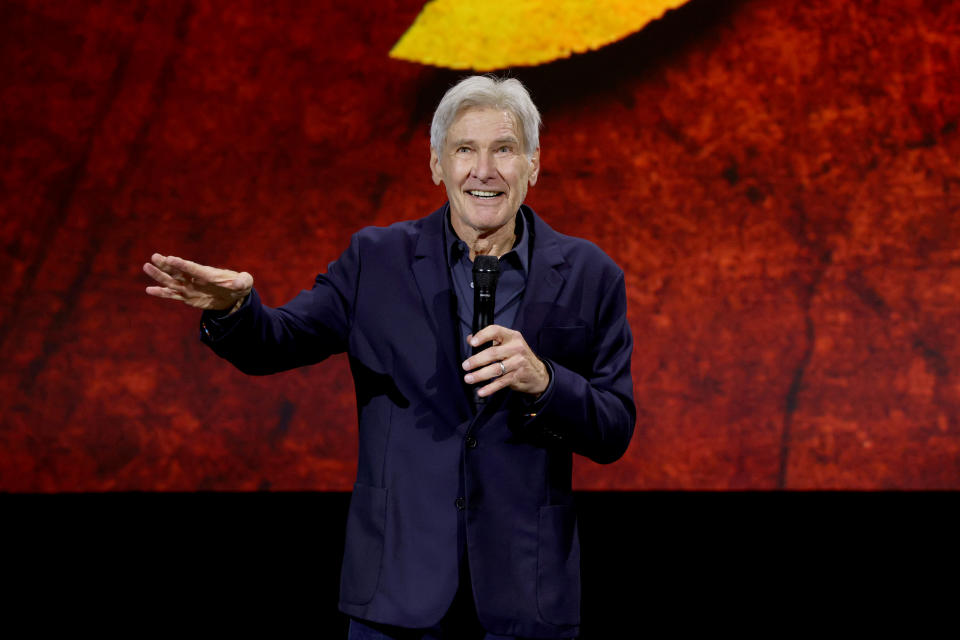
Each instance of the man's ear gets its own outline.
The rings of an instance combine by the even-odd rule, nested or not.
[[[539,175],[540,165],[540,148],[538,147],[532,155],[530,160],[531,166],[531,172],[528,181],[529,186],[532,186],[536,184]]]
[[[439,158],[436,150],[431,147],[430,160],[430,166],[432,179],[435,184],[439,186],[441,183],[443,178]]]

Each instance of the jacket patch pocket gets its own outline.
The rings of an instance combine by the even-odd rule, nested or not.
[[[563,505],[539,507],[539,529],[537,595],[540,614],[547,622],[557,625],[579,625],[581,588],[580,579],[580,550],[575,512],[573,506]]]
[[[382,556],[386,514],[387,490],[355,483],[347,518],[345,548],[341,576],[341,598],[346,602],[357,604],[365,604],[373,598],[379,581]]]
[[[538,355],[552,360],[569,369],[582,373],[589,367],[587,348],[588,329],[584,326],[572,326],[568,327],[543,327],[539,334],[539,350]]]

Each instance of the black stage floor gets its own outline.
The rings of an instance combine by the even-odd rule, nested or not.
[[[875,623],[917,601],[935,616],[943,579],[955,587],[960,528],[954,522],[958,501],[955,493],[762,493],[582,492],[577,494],[583,572],[582,639],[647,636],[652,629],[727,628],[765,630],[764,620],[774,620],[773,636],[802,624],[817,629],[839,614],[849,621],[862,617]],[[156,628],[220,630],[266,629],[266,637],[344,638],[347,620],[336,608],[348,493],[107,493],[109,494],[0,495],[7,552],[3,581],[12,591],[3,608],[38,625],[127,634]]]

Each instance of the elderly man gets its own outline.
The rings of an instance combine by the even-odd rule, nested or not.
[[[290,303],[273,310],[260,302],[250,274],[208,267],[175,257],[155,254],[143,269],[158,283],[146,292],[203,309],[201,340],[247,374],[266,374],[321,361],[332,353],[348,352],[358,400],[359,428],[358,474],[349,509],[339,607],[351,617],[350,638],[570,638],[578,634],[580,594],[579,547],[571,486],[572,452],[600,462],[613,462],[627,450],[635,419],[630,368],[631,347],[623,272],[594,244],[557,233],[523,203],[528,187],[536,183],[540,167],[539,114],[521,82],[474,76],[452,87],[440,102],[431,127],[430,168],[434,182],[445,186],[448,202],[425,218],[357,232],[341,257]],[[501,273],[492,323],[471,336],[473,311],[471,266],[476,256],[498,256]]]

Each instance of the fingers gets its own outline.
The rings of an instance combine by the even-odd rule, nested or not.
[[[489,396],[504,388],[510,388],[525,393],[539,394],[547,384],[540,388],[537,382],[537,372],[531,363],[540,361],[530,352],[530,359],[522,355],[514,356],[494,363],[485,367],[478,372],[474,372],[466,377],[474,376],[477,383],[489,381],[489,383],[479,388],[476,393],[482,397]]]
[[[486,327],[478,331],[476,335],[467,336],[471,346],[478,346],[490,342],[497,344],[501,344],[507,341],[511,334],[515,334],[519,335],[519,333],[498,325],[494,324]]]
[[[501,389],[513,386],[512,381],[513,380],[505,375],[497,377],[491,382],[477,389],[477,395],[481,397],[486,397],[495,393]]]
[[[151,257],[151,262],[143,264],[143,271],[164,288],[169,289],[181,297],[176,298],[168,296],[151,293],[160,297],[183,300],[186,295],[186,284],[193,284],[194,278],[186,276],[183,272],[172,265],[169,257],[154,253]]]
[[[164,257],[159,254],[154,254],[150,257],[152,262],[143,264],[143,271],[161,286],[148,286],[145,290],[147,294],[155,297],[181,301],[185,301],[181,282],[177,280],[165,271],[161,270],[160,266],[165,267]]]
[[[165,287],[155,286],[146,287],[146,293],[152,296],[161,298],[181,301],[185,301],[184,297],[175,291]]]
[[[468,372],[464,377],[464,381],[469,384],[477,384],[491,381],[476,392],[481,396],[488,396],[503,388],[509,387],[517,391],[534,394],[542,393],[549,383],[549,373],[546,367],[528,346],[521,333],[494,324],[480,331],[474,336],[468,336],[469,342],[474,346],[492,341],[493,345],[462,362],[463,369]]]
[[[232,280],[238,275],[234,272],[203,265],[175,256],[164,256],[155,252],[151,257],[151,263],[159,270],[180,282],[192,281],[200,284],[217,283],[217,280]]]
[[[192,306],[215,309],[228,308],[248,294],[253,287],[253,276],[247,272],[237,272],[203,265],[174,256],[165,256],[155,252],[151,257],[151,261],[143,265],[143,271],[156,282],[159,288],[151,287],[148,291],[149,295],[183,301]],[[161,289],[169,290],[161,293]]]
[[[143,266],[143,271],[161,285],[165,287],[175,288],[180,285],[180,282],[166,272],[151,263],[145,263]]]
[[[463,364],[463,368],[469,371],[509,356],[513,353],[506,349],[515,338],[519,338],[519,342],[525,346],[522,336],[519,332],[510,330],[498,325],[489,325],[475,334],[467,337],[469,345],[476,347],[492,342],[493,346],[487,348],[466,360]]]
[[[465,375],[464,379],[468,384],[472,384],[505,376],[511,371],[516,371],[520,366],[520,362],[511,362],[511,358],[500,360],[495,360],[490,364],[476,369]]]
[[[154,253],[151,257],[151,264],[157,269],[171,276],[179,275],[179,272],[169,264],[168,257],[158,253]]]
[[[158,267],[162,267],[165,263],[166,257],[158,253],[152,254],[150,259],[152,263]]]
[[[513,351],[510,344],[498,345],[494,342],[495,346],[491,346],[470,357],[462,363],[462,368],[466,371],[474,371],[493,363],[498,362],[512,355]],[[499,366],[497,366],[497,371],[499,374]]]
[[[163,269],[169,273],[175,271],[204,282],[211,282],[215,280],[217,272],[222,270],[216,268],[203,265],[174,256],[167,256],[164,261],[165,265],[171,270]]]

